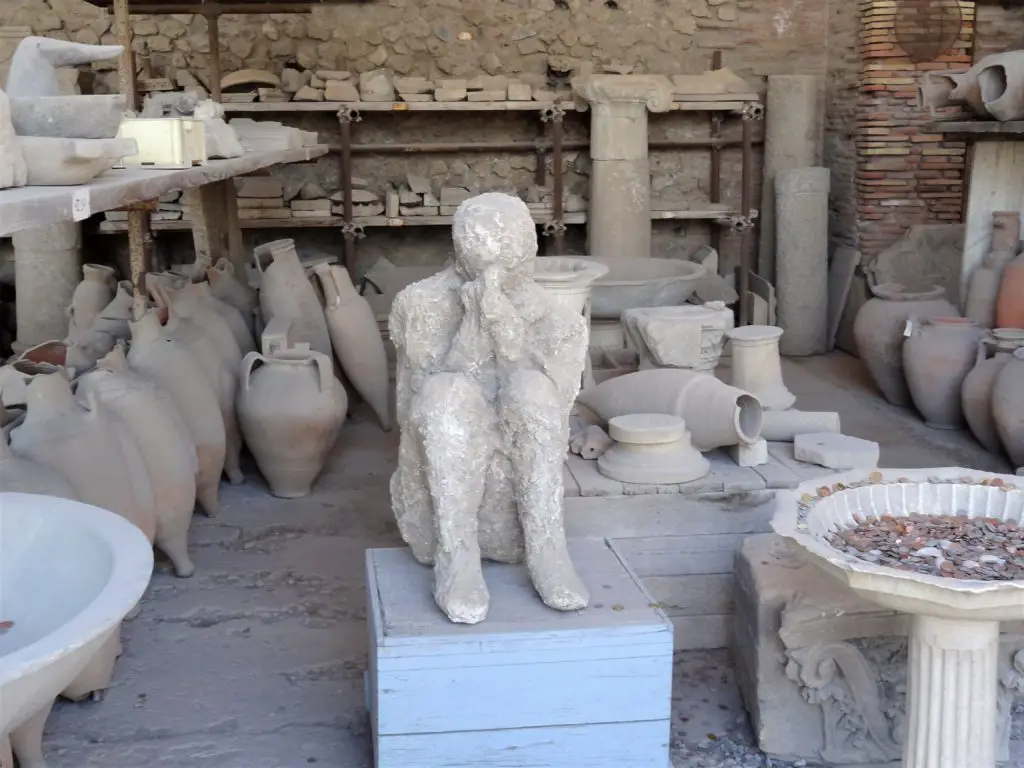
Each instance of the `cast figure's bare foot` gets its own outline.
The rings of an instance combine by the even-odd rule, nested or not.
[[[437,604],[453,623],[474,624],[483,621],[488,613],[490,596],[483,575],[479,548],[475,546],[468,546],[451,554],[438,552],[436,556],[434,597]]]
[[[532,582],[545,605],[553,609],[564,611],[582,610],[588,606],[590,594],[578,576],[563,540],[559,545],[547,541],[539,546],[534,545],[527,549],[527,563]]]

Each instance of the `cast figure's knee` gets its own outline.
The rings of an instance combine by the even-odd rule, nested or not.
[[[557,427],[561,424],[563,404],[553,382],[543,373],[533,370],[518,370],[511,375],[502,392],[502,411],[505,421],[516,425],[528,423]]]
[[[410,416],[412,423],[418,427],[423,427],[441,420],[453,423],[479,418],[489,410],[488,406],[478,385],[462,373],[439,373],[431,376],[424,381],[414,399]]]

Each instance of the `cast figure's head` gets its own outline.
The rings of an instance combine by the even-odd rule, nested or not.
[[[452,225],[456,269],[465,280],[474,280],[490,267],[497,266],[511,280],[532,278],[538,246],[535,223],[525,203],[516,197],[502,193],[485,193],[464,201],[455,212]]]

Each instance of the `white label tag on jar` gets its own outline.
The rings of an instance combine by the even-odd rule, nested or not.
[[[912,336],[913,332],[914,324],[914,319],[909,319],[906,323],[903,333],[903,336],[908,338]]]

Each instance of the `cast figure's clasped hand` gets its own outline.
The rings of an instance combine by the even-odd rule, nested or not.
[[[577,394],[589,338],[584,318],[553,302],[532,280],[537,244],[535,225],[523,201],[501,193],[489,193],[466,200],[456,212],[453,224],[455,263],[438,274],[410,286],[396,297],[388,324],[398,354],[397,412],[401,430],[399,465],[391,481],[392,503],[401,533],[419,562],[435,566],[435,601],[453,622],[476,623],[487,617],[489,598],[480,558],[515,564],[525,558],[533,584],[545,604],[559,610],[584,609],[589,599],[568,555],[563,522],[563,466],[568,435],[568,415]]]

